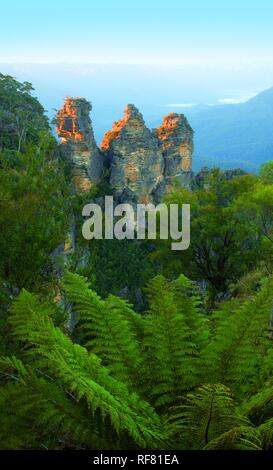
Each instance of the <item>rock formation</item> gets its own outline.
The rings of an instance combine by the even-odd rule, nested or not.
[[[149,202],[159,202],[164,194],[172,190],[177,179],[184,186],[190,187],[191,175],[193,143],[193,132],[184,115],[172,113],[165,117],[161,126],[152,131],[146,127],[142,115],[134,105],[128,104],[125,109],[123,118],[113,124],[112,130],[106,132],[101,144],[101,151],[97,148],[94,138],[90,116],[91,104],[82,98],[67,98],[63,107],[57,114],[58,134],[61,138],[61,150],[71,162],[74,184],[77,191],[88,191],[94,182],[100,181],[104,163],[109,167],[109,182],[114,191],[116,202],[138,202],[147,204]]]
[[[196,174],[195,174],[192,182],[193,188],[199,188],[208,189],[210,185],[208,179],[214,174],[215,170],[208,167],[202,167],[200,171]],[[234,178],[242,176],[247,174],[245,171],[239,168],[234,169],[222,170],[218,170],[218,177],[222,179],[221,180],[225,181],[226,180],[230,180]]]
[[[105,154],[110,166],[110,183],[113,187],[119,200],[134,199],[138,202],[160,201],[164,193],[172,190],[176,179],[186,187],[190,187],[191,177],[193,142],[193,132],[184,115],[172,113],[165,117],[161,126],[152,132],[146,127],[142,116],[134,105],[126,105],[123,119],[115,122],[111,131],[106,132],[100,148]]]
[[[171,190],[175,181],[176,180],[184,186],[189,186],[191,179],[192,162],[193,142],[193,131],[184,115],[175,113],[170,113],[165,117],[161,126],[155,130],[158,137],[162,143],[162,149],[164,160],[164,183],[167,192]]]
[[[64,106],[57,114],[57,124],[58,122],[57,132],[61,140],[61,151],[70,161],[72,165],[73,180],[76,191],[83,192],[88,191],[93,183],[100,180],[103,166],[103,157],[100,153],[96,145],[93,132],[91,120],[89,114],[92,108],[91,104],[83,98],[66,98]]]
[[[152,194],[163,178],[164,162],[160,143],[156,136],[146,127],[143,118],[141,114],[134,105],[130,104],[126,106],[123,119],[115,122],[111,131],[107,131],[101,144],[101,149],[105,154],[109,163],[110,169],[110,183],[114,190],[117,200],[122,201],[132,201],[144,203],[148,203],[152,198]]]

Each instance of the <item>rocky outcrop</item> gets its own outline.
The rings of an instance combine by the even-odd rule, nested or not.
[[[76,191],[83,192],[88,191],[94,182],[100,181],[103,165],[103,157],[96,145],[93,132],[91,120],[89,114],[92,108],[91,104],[83,98],[66,98],[64,106],[57,114],[57,132],[61,140],[60,150],[72,164],[72,170],[74,186]]]
[[[162,149],[164,161],[164,180],[165,190],[168,191],[172,190],[175,180],[185,186],[189,186],[191,181],[192,162],[193,142],[193,131],[184,115],[175,113],[170,113],[165,117],[161,126],[154,131],[162,143]]]
[[[112,187],[117,202],[138,202],[147,204],[149,202],[159,202],[165,193],[172,190],[176,180],[185,186],[189,187],[191,183],[191,178],[193,142],[193,132],[187,120],[183,114],[172,113],[165,117],[161,126],[152,131],[146,127],[142,115],[133,104],[128,104],[125,109],[123,118],[113,124],[112,129],[105,134],[99,151],[95,143],[90,116],[91,104],[82,98],[67,98],[63,107],[57,114],[57,131],[61,141],[60,147],[67,159],[71,161],[74,185],[76,190],[81,192],[88,191],[94,182],[100,181],[104,162],[109,167],[109,182]]]
[[[115,122],[111,131],[107,131],[101,144],[101,150],[105,153],[110,166],[110,183],[114,190],[117,199],[122,202],[131,200],[136,202],[147,203],[153,199],[153,192],[163,178],[164,162],[160,143],[157,138],[145,125],[143,118],[141,114],[134,105],[130,104],[126,106],[123,119]]]
[[[162,125],[157,129],[151,131],[146,127],[142,116],[134,105],[127,105],[122,119],[114,123],[112,130],[105,133],[100,149],[105,153],[110,169],[110,183],[113,187],[116,195],[120,201],[134,200],[145,203],[151,201],[159,202],[166,191],[172,191],[176,179],[185,186],[190,186],[191,177],[193,142],[193,132],[184,115],[173,113],[165,117]]]
[[[229,180],[233,179],[234,178],[243,176],[247,174],[245,171],[239,168],[236,169],[222,170],[216,168],[202,167],[200,171],[196,174],[194,175],[193,182],[193,188],[196,189],[208,189],[210,185],[209,182],[209,178],[216,174],[218,174],[218,178],[222,180],[222,181]]]

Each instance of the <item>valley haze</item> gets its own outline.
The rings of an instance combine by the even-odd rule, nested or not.
[[[251,71],[249,67],[233,71],[199,66],[174,66],[127,64],[19,64],[1,63],[0,72],[9,74],[22,81],[30,81],[35,89],[35,94],[46,109],[50,119],[54,117],[56,109],[60,108],[65,96],[83,96],[93,104],[92,119],[96,141],[99,145],[105,132],[111,128],[113,122],[121,118],[126,103],[133,103],[140,109],[148,126],[155,127],[159,125],[164,115],[172,111],[185,114],[195,132],[194,142],[193,167],[196,172],[203,166],[228,168],[239,167],[247,171],[257,171],[260,164],[273,157],[273,91],[268,80],[271,74],[251,76]],[[202,84],[199,82],[202,75]]]

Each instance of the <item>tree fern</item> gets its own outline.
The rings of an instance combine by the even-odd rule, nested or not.
[[[105,301],[89,288],[87,281],[79,275],[67,273],[64,280],[65,295],[78,318],[77,330],[81,333],[82,346],[59,327],[60,312],[55,305],[23,290],[12,305],[8,331],[16,345],[17,356],[3,356],[0,360],[0,407],[1,419],[0,440],[2,448],[90,449],[155,448],[178,447],[182,449],[271,449],[273,445],[273,427],[272,423],[273,401],[272,364],[273,355],[270,319],[272,304],[272,278],[265,282],[260,290],[249,299],[237,299],[223,303],[220,309],[208,319],[203,315],[196,286],[183,276],[171,282],[158,275],[147,287],[148,311],[143,316],[137,313],[123,300],[111,295]],[[211,380],[212,384],[204,385],[205,378]]]
[[[217,313],[213,315],[211,321],[213,329],[212,340],[207,350],[208,356],[207,355],[208,366],[211,365],[210,381],[220,381],[230,386],[241,396],[245,394],[254,394],[263,386],[266,380],[272,374],[272,345],[270,321],[273,301],[272,297],[273,287],[273,279],[269,278],[258,293],[252,296],[252,298],[245,300],[234,299],[226,302],[222,305]]]
[[[101,364],[101,360],[94,354],[90,353],[82,346],[75,344],[58,328],[54,326],[51,316],[54,309],[46,304],[40,303],[38,298],[23,290],[12,307],[12,315],[10,321],[13,328],[13,333],[24,346],[22,356],[25,361],[29,361],[32,367],[39,370],[69,395],[73,397],[74,402],[80,404],[84,403],[88,413],[91,427],[95,414],[102,421],[107,419],[113,431],[121,439],[130,438],[137,446],[144,447],[150,446],[155,447],[160,443],[164,436],[160,430],[160,421],[151,406],[146,402],[141,400],[136,393],[129,393],[126,386],[111,376],[108,369]],[[27,387],[25,393],[29,393]]]
[[[262,423],[272,417],[273,411],[273,383],[265,383],[263,387],[255,394],[249,397],[246,397],[241,405],[241,410],[251,421],[251,422],[257,426],[261,425]]]
[[[143,343],[145,362],[145,368],[147,392],[157,407],[169,406],[176,402],[181,394],[197,385],[200,371],[200,364],[199,360],[200,352],[206,332],[206,327],[200,316],[199,307],[195,297],[191,297],[188,292],[191,283],[182,275],[176,283],[170,283],[162,276],[157,276],[149,285],[147,289],[147,296],[149,304],[149,309],[144,321],[144,336]],[[202,337],[202,341],[197,346],[197,337]],[[197,328],[193,332],[192,328],[194,324]]]
[[[219,436],[210,442],[204,449],[205,450],[262,450],[262,446],[263,444],[261,435],[259,431],[252,427],[248,426],[239,426],[233,428]]]
[[[202,310],[202,301],[196,284],[181,274],[179,278],[171,283],[174,293],[175,302],[181,312],[183,312],[184,321],[188,328],[188,334],[187,341],[193,346],[192,353],[192,360],[194,360],[195,366],[194,372],[195,376],[195,381],[197,384],[206,379],[207,370],[206,355],[204,354],[210,338],[210,334],[208,320]]]
[[[260,433],[262,444],[264,450],[273,450],[273,418],[270,418],[262,424],[260,425],[258,429]]]
[[[235,426],[239,426],[247,423],[246,419],[238,413],[230,391],[228,388],[220,384],[214,385],[204,385],[198,388],[196,392],[186,395],[182,404],[174,407],[171,415],[167,421],[170,436],[174,439],[180,447],[190,449],[203,449],[212,441]]]
[[[130,386],[139,383],[141,366],[140,346],[137,337],[137,331],[141,324],[141,317],[131,309],[127,302],[114,296],[110,295],[106,300],[102,300],[95,292],[90,289],[87,281],[82,277],[76,274],[66,273],[64,280],[64,287],[66,295],[69,301],[78,315],[83,343],[87,349],[98,355],[101,359],[103,364],[106,365],[116,378]]]
[[[41,370],[35,370],[29,366],[25,367],[17,358],[1,358],[1,374],[13,380],[6,381],[5,385],[0,388],[0,403],[1,423],[0,436],[1,448],[13,448],[17,449],[32,448],[53,448],[58,449],[70,447],[79,448],[88,448],[105,447],[107,442],[104,436],[100,436],[94,424],[94,419],[90,420],[88,416],[88,409],[84,403],[76,405],[70,393],[58,385],[53,379],[48,377]],[[107,448],[111,445],[109,441]]]

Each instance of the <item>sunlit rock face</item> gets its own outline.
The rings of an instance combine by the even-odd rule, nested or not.
[[[114,123],[111,131],[106,132],[103,140],[101,144],[101,149],[105,154],[109,164],[110,170],[110,183],[114,190],[117,200],[121,202],[125,202],[133,201],[143,203],[147,203],[153,200],[153,193],[163,179],[164,163],[161,147],[159,140],[145,125],[142,115],[134,105],[130,104],[125,107],[124,118]]]
[[[100,181],[103,165],[103,157],[96,145],[93,132],[91,120],[89,114],[92,108],[91,104],[83,98],[66,98],[63,108],[57,114],[57,132],[61,140],[61,152],[72,162],[72,170],[74,186],[77,192],[85,192],[89,190],[93,183]]]
[[[184,115],[172,113],[165,117],[161,126],[152,131],[146,127],[142,115],[134,105],[130,104],[126,106],[123,118],[113,124],[112,129],[105,133],[100,150],[96,147],[90,116],[91,104],[83,98],[66,98],[63,108],[57,114],[57,131],[61,141],[60,147],[62,152],[72,165],[73,182],[76,190],[80,192],[88,191],[93,183],[100,181],[105,161],[109,169],[109,181],[114,191],[115,198],[119,202],[138,202],[142,203],[159,202],[165,193],[173,190],[176,181],[189,188],[191,181],[191,177],[193,142],[193,132]]]
[[[184,115],[175,113],[170,113],[165,117],[161,126],[155,130],[155,132],[162,144],[162,149],[164,160],[164,179],[165,191],[172,191],[175,181],[177,181],[187,187],[190,185],[191,179],[193,143],[193,131]]]
[[[142,116],[135,106],[130,104],[125,108],[124,117],[113,125],[112,130],[106,132],[100,148],[105,153],[110,169],[110,183],[114,189],[119,201],[127,201],[132,200],[143,203],[160,201],[165,193],[173,190],[176,180],[186,187],[190,187],[191,179],[193,140],[193,132],[184,115],[172,113],[165,117],[161,126],[157,129],[151,131],[146,127]]]

